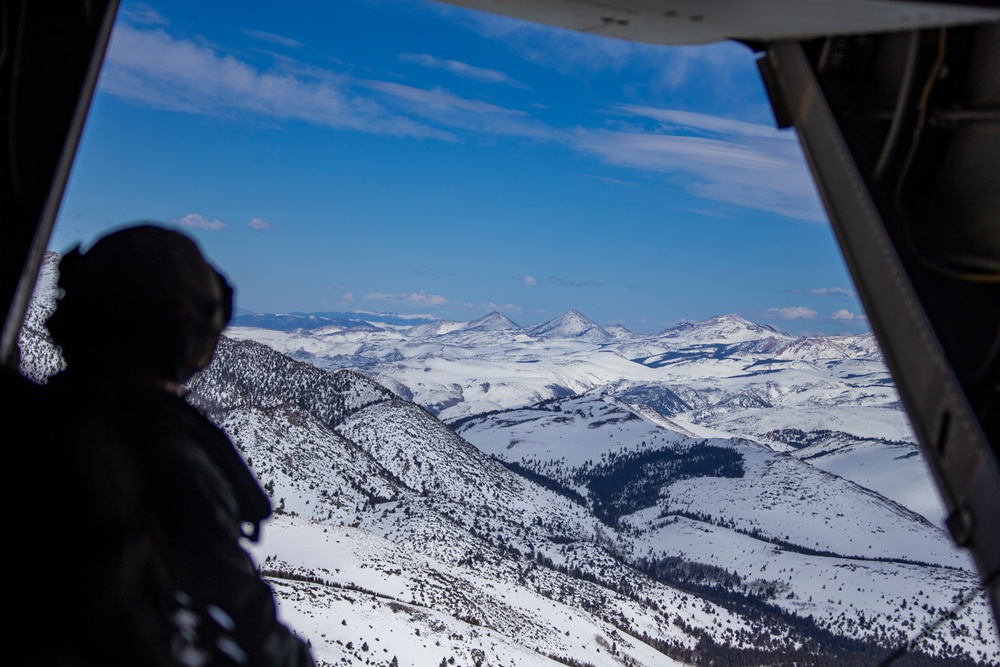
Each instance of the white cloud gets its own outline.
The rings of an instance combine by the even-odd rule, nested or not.
[[[496,105],[476,100],[470,100],[439,90],[428,90],[391,82],[377,81],[369,81],[366,85],[385,93],[416,103],[425,108],[443,111],[461,110],[481,114],[516,115],[523,116],[528,115],[523,111],[507,109]]]
[[[259,30],[247,28],[242,28],[241,31],[246,35],[252,38],[290,48],[301,48],[304,44],[297,40],[280,35]]]
[[[442,59],[426,54],[405,53],[399,56],[400,61],[427,68],[447,71],[458,76],[488,83],[504,84],[524,88],[524,84],[520,83],[501,71],[477,67],[460,61]]]
[[[403,136],[450,138],[446,132],[421,124],[388,110],[373,100],[353,93],[349,78],[326,70],[262,71],[250,64],[202,43],[174,38],[161,29],[141,29],[127,23],[120,23],[115,27],[100,81],[101,90],[125,99],[163,109],[205,114],[222,115],[243,112],[284,120],[298,120],[329,127]]]
[[[730,41],[711,44],[665,46],[603,37],[586,30],[578,32],[481,12],[471,12],[439,3],[428,3],[437,11],[496,41],[501,41],[522,58],[565,75],[578,77],[589,84],[597,75],[622,73],[622,80],[642,83],[626,84],[626,91],[647,100],[676,100],[678,91],[714,109],[739,110],[756,118],[770,119],[771,111],[761,87],[754,52],[745,45]]]
[[[300,64],[288,57],[275,57],[273,69],[264,70],[204,42],[175,38],[162,29],[145,29],[125,21],[116,25],[99,85],[102,91],[128,100],[166,110],[226,116],[241,112],[282,120],[297,120],[327,127],[398,136],[426,137],[455,142],[456,138],[450,130],[467,130],[484,134],[553,139],[559,133],[530,117],[526,112],[452,94],[441,90],[428,90],[386,81],[358,80],[341,73]],[[439,61],[454,70],[464,70],[457,61]],[[287,39],[277,35],[245,30],[254,36]]]
[[[662,172],[697,197],[779,214],[791,218],[814,221],[824,221],[819,199],[799,145],[786,134],[769,127],[701,114],[643,107],[620,107],[620,110],[650,118],[658,117],[662,124],[654,130],[624,131],[578,129],[575,139],[576,148],[597,156],[607,163],[647,171]],[[697,134],[709,134],[713,136],[692,136],[692,129]]]
[[[538,286],[538,280],[534,277],[530,275],[524,275],[521,280],[524,284],[528,286]]]
[[[767,138],[794,142],[794,134],[777,131],[773,126],[748,122],[700,113],[670,109],[665,109],[634,105],[617,105],[616,109],[631,114],[655,120],[667,127],[684,128],[716,134]]]
[[[800,307],[778,308],[773,308],[766,310],[763,316],[774,319],[792,320],[815,319],[819,314],[810,308],[799,306]]]
[[[272,69],[262,69],[202,41],[177,39],[161,28],[148,29],[126,21],[116,25],[100,84],[102,91],[135,102],[169,110],[224,116],[247,114],[282,120],[296,120],[337,129],[456,141],[462,132],[486,136],[507,136],[564,143],[613,165],[662,174],[698,198],[772,212],[796,219],[824,220],[801,150],[790,134],[777,132],[767,126],[693,112],[623,104],[612,111],[646,127],[624,129],[578,129],[574,134],[549,126],[523,110],[508,108],[486,101],[462,97],[440,89],[427,90],[394,82],[359,80],[328,70],[303,66],[290,59],[278,59]],[[504,74],[423,54],[405,54],[414,62],[499,81]],[[613,54],[620,48],[608,40],[588,41]],[[725,62],[735,53],[725,49]]]
[[[431,304],[432,305],[442,305],[448,303],[448,299],[442,296],[426,294],[423,290],[418,293],[413,293],[407,296],[411,302]]]
[[[471,130],[479,133],[545,139],[556,138],[559,133],[531,117],[528,113],[521,110],[507,108],[479,100],[463,98],[440,89],[428,90],[392,82],[378,81],[367,81],[360,84],[396,99],[392,104],[400,104],[403,110],[430,122],[451,128]]]
[[[674,90],[693,81],[706,80],[710,75],[712,86],[726,91],[728,81],[756,73],[753,53],[745,46],[731,42],[692,46],[667,46],[607,38],[588,32],[561,29],[484,12],[471,12],[438,3],[431,3],[434,9],[492,39],[503,42],[525,59],[563,73],[589,75],[596,72],[613,72],[627,68],[648,74],[645,85],[656,90]]]
[[[822,296],[830,296],[844,298],[852,298],[856,297],[856,293],[854,291],[837,287],[832,288],[818,288],[807,290],[806,293],[811,295]]]
[[[138,4],[127,7],[121,7],[119,20],[124,20],[135,25],[167,25],[169,22],[159,12],[145,4]]]
[[[845,321],[851,321],[857,319],[856,315],[846,309],[839,309],[832,314],[832,319],[836,320]]]
[[[347,293],[342,294],[341,299],[345,302],[353,302],[355,298],[353,293],[349,292],[345,292]]]
[[[387,301],[397,303],[407,303],[431,305],[443,305],[449,303],[448,299],[440,295],[427,294],[424,290],[418,292],[394,294],[380,293],[373,293],[365,294],[363,300],[376,300]]]
[[[193,229],[216,231],[221,231],[227,227],[227,224],[218,219],[210,219],[203,215],[196,213],[189,213],[178,219],[173,220],[176,224]]]
[[[250,219],[248,226],[251,230],[258,231],[268,231],[276,228],[270,223],[258,217]]]

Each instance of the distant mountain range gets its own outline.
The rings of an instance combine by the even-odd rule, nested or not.
[[[250,326],[285,331],[300,329],[310,330],[328,326],[336,326],[344,328],[369,328],[380,324],[387,325],[412,326],[437,322],[439,320],[423,317],[404,316],[388,313],[360,312],[330,312],[308,313],[295,312],[286,314],[253,313],[244,310],[235,314],[230,326]]]
[[[970,564],[939,526],[931,486],[871,336],[799,338],[728,315],[646,336],[597,325],[575,310],[548,323],[523,329],[498,313],[471,323],[324,324],[311,328],[232,327],[211,365],[190,383],[190,397],[232,437],[279,509],[254,554],[280,600],[282,617],[310,642],[321,665],[592,665],[596,667],[691,664],[874,664],[978,584]],[[986,603],[978,602],[921,643],[913,664],[998,664],[1000,648]],[[43,378],[60,363],[41,328],[21,337],[32,376]],[[44,310],[52,297],[42,286],[34,307]]]
[[[408,400],[414,400],[445,420],[591,391],[619,393],[661,395],[679,391],[689,396],[688,408],[700,411],[697,419],[705,425],[720,426],[724,417],[746,420],[756,415],[769,417],[752,433],[741,426],[736,432],[758,438],[772,430],[795,426],[804,414],[786,420],[787,408],[802,402],[808,411],[822,411],[827,400],[805,391],[821,391],[839,405],[852,404],[859,408],[845,426],[856,435],[911,439],[910,432],[873,335],[798,337],[730,315],[679,325],[652,335],[635,334],[622,327],[601,327],[578,311],[571,311],[551,321],[521,328],[498,312],[468,323],[442,321],[411,326],[380,327],[331,325],[293,331],[235,326],[228,331],[233,338],[258,340],[294,358],[327,369],[350,368],[364,372]],[[776,408],[765,413],[734,413],[724,407],[741,403]],[[871,408],[879,408],[868,420],[858,418]]]
[[[229,326],[252,327],[284,331],[304,330],[309,331],[327,327],[354,328],[406,328],[413,336],[441,335],[459,331],[504,331],[517,330],[536,338],[568,339],[579,338],[593,342],[610,342],[617,339],[646,337],[641,334],[635,334],[619,323],[604,328],[579,311],[572,310],[550,321],[522,327],[503,314],[495,311],[471,322],[462,322],[422,317],[360,311],[304,313],[298,312],[281,314],[267,313],[252,313],[243,309],[234,316]],[[734,314],[710,319],[706,322],[716,322],[720,331],[724,331],[728,323],[734,331],[752,324]],[[706,324],[684,322],[652,336],[660,336],[689,330]],[[784,333],[768,325],[752,325],[751,329],[779,334]]]

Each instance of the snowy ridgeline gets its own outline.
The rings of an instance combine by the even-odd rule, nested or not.
[[[340,335],[366,337],[364,354],[395,357],[376,372],[401,367],[396,394],[355,371],[328,372],[321,353],[302,364],[250,340],[223,340],[214,364],[191,383],[192,397],[233,437],[279,509],[255,555],[279,596],[283,617],[307,638],[321,664],[479,665],[664,665],[708,661],[763,663],[778,657],[801,664],[870,664],[935,618],[976,583],[976,576],[939,527],[931,491],[878,356],[862,344],[834,359],[792,358],[795,343],[761,364],[762,344],[740,339],[743,351],[721,349],[703,332],[682,331],[710,350],[698,359],[648,347],[633,356],[609,342],[535,338],[507,345],[507,363],[481,339],[465,348],[468,374],[518,386],[490,406],[459,382],[467,409],[448,426],[428,410],[398,396],[423,391],[410,379],[419,363],[449,371],[462,367],[452,343],[424,350],[422,363],[406,345],[380,349],[372,340],[388,332],[373,327]],[[987,607],[981,600],[918,647],[930,664],[998,663],[1000,651]],[[35,376],[43,376],[57,358],[41,334],[22,337]],[[280,346],[323,334],[240,329],[233,333]],[[535,401],[508,404],[522,387],[562,386]],[[441,332],[407,338],[415,345],[442,337]],[[536,341],[545,339],[555,361],[547,360]]]

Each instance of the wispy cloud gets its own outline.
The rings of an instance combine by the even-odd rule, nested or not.
[[[502,135],[541,139],[555,139],[559,134],[552,128],[532,118],[528,113],[521,110],[507,108],[487,102],[461,97],[440,89],[429,90],[387,81],[365,81],[360,84],[395,99],[395,104],[400,104],[403,110],[426,121],[455,129],[469,130],[483,134]]]
[[[867,322],[868,318],[864,315],[856,314],[846,309],[839,309],[832,314],[831,319],[843,322]]]
[[[400,61],[431,69],[443,70],[460,77],[487,83],[503,84],[521,88],[526,88],[525,84],[517,81],[502,71],[477,67],[460,61],[437,58],[428,54],[420,54],[406,53],[399,56]]]
[[[353,93],[348,79],[331,71],[312,69],[308,71],[261,70],[247,62],[200,42],[174,38],[162,29],[147,30],[125,22],[116,25],[100,81],[101,90],[125,99],[163,109],[214,115],[249,113],[281,120],[298,120],[329,127],[403,136],[450,138],[448,133],[394,113],[370,98]]]
[[[799,289],[787,290],[795,294],[809,294],[813,296],[828,296],[840,299],[852,299],[858,296],[853,290],[845,289],[842,287],[816,287],[818,288],[803,290]]]
[[[303,43],[295,39],[272,33],[250,28],[242,28],[241,32],[251,38],[290,48],[301,48]]]
[[[762,118],[768,116],[767,103],[758,85],[745,83],[757,81],[757,69],[752,51],[744,45],[733,42],[691,46],[665,46],[601,37],[592,33],[557,28],[482,12],[471,12],[439,3],[431,3],[431,8],[468,28],[493,40],[501,41],[521,57],[543,67],[588,80],[602,74],[628,73],[630,79],[641,80],[644,97],[651,95],[668,98],[679,89],[697,89],[699,99],[727,110],[745,106],[750,101]]]
[[[634,183],[622,180],[599,175],[575,172],[575,175],[616,185],[631,187],[636,186],[636,183]]]
[[[768,125],[753,123],[701,113],[671,109],[665,109],[636,105],[619,105],[614,108],[620,111],[658,121],[664,128],[694,130],[711,135],[758,137],[789,141],[794,141],[794,135],[780,132]]]
[[[469,12],[437,4],[438,12],[446,15],[487,37],[504,42],[522,57],[539,64],[566,72],[583,70],[588,72],[614,70],[626,67],[650,67],[657,65],[665,69],[683,70],[682,76],[688,76],[693,68],[691,63],[704,60],[717,61],[724,59],[728,64],[733,53],[741,51],[745,60],[748,50],[744,47],[722,44],[705,47],[669,47],[617,39],[599,38],[592,32],[578,32],[483,12]]]
[[[136,4],[121,8],[119,18],[135,25],[160,26],[169,24],[169,21],[153,8],[145,4]]]
[[[525,59],[540,64],[567,70],[573,68],[602,69],[624,65],[641,50],[656,48],[645,45],[639,45],[621,40],[595,40],[593,36],[550,27],[486,12],[471,12],[441,3],[432,3],[429,8],[493,40],[503,41]]]
[[[754,94],[753,87],[747,88],[746,82],[757,82],[757,67],[754,54],[744,45],[734,42],[723,42],[714,44],[689,46],[660,47],[659,53],[648,53],[645,60],[651,71],[650,88],[663,92],[672,93],[684,88],[696,88],[716,106],[732,107],[732,103],[747,108],[747,102],[755,102],[762,117],[768,117],[767,102]]]
[[[575,143],[577,148],[597,156],[609,164],[664,173],[692,194],[701,198],[779,214],[791,218],[814,221],[824,221],[817,194],[800,148],[793,136],[767,126],[691,112],[635,106],[618,106],[615,111],[657,122],[656,128],[623,131],[578,129]]]
[[[103,91],[128,100],[162,109],[221,116],[253,115],[276,120],[294,120],[337,129],[452,141],[473,137],[511,137],[568,145],[607,164],[663,174],[673,183],[704,200],[776,213],[796,219],[823,220],[823,215],[799,146],[791,135],[760,124],[700,113],[638,105],[619,105],[609,111],[629,123],[629,127],[585,128],[569,131],[548,125],[527,112],[478,99],[467,98],[442,89],[427,89],[386,81],[353,79],[350,75],[300,64],[286,57],[273,60],[272,69],[263,69],[205,42],[175,38],[161,26],[146,28],[126,20],[116,26],[100,85]],[[495,79],[501,74],[424,54],[406,54],[413,61]]]
[[[703,208],[681,208],[681,210],[700,216],[704,216],[722,219],[725,220],[733,220],[734,216],[725,212],[711,208],[701,207]]]
[[[392,82],[378,81],[368,81],[366,85],[381,92],[415,103],[423,110],[446,113],[457,110],[489,115],[501,115],[526,116],[525,112],[517,110],[508,109],[489,103],[460,97],[441,90],[427,90]]]
[[[368,300],[385,301],[400,304],[408,303],[412,304],[433,305],[444,305],[449,303],[448,299],[440,295],[428,294],[422,290],[418,292],[391,294],[383,293],[370,293],[363,296],[363,300]]]
[[[530,286],[538,286],[538,280],[534,277],[530,275],[523,275],[520,279],[525,285]]]
[[[272,58],[273,67],[266,70],[204,42],[175,38],[162,28],[147,29],[125,21],[116,26],[100,82],[100,90],[128,100],[167,110],[223,116],[250,114],[278,120],[296,120],[337,129],[455,141],[459,139],[454,131],[549,140],[561,134],[520,110],[507,108],[478,99],[470,99],[439,89],[428,90],[393,82],[355,79],[346,74],[301,64],[285,56]],[[257,37],[285,38],[258,31],[244,31]]]
[[[806,307],[800,306],[799,307],[777,308],[773,308],[766,310],[763,314],[764,317],[770,319],[793,320],[807,320],[815,319],[819,316],[816,311]]]
[[[258,217],[256,217],[251,219],[248,225],[249,228],[254,231],[267,231],[275,229],[274,225]]]
[[[216,231],[220,231],[226,228],[227,224],[218,219],[211,219],[201,214],[195,213],[189,213],[180,218],[171,221],[176,224],[193,229]]]

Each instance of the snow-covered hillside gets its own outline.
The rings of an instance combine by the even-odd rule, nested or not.
[[[877,351],[867,339],[802,340],[730,317],[684,326],[648,338],[610,327],[599,332],[573,313],[558,326],[529,332],[495,316],[475,323],[385,327],[327,324],[313,330],[232,329],[211,366],[192,381],[190,398],[231,435],[278,509],[254,554],[278,595],[283,616],[310,641],[320,664],[437,665],[661,665],[705,663],[873,664],[978,584],[966,559],[950,547],[945,532],[923,517],[893,468],[911,474],[917,458]],[[1000,651],[987,606],[980,600],[918,647],[929,664],[998,663]],[[21,338],[34,378],[53,372],[58,358],[42,333]],[[382,377],[396,366],[401,374],[390,390],[356,370],[334,370],[336,358]],[[435,368],[467,382],[442,395]],[[430,410],[457,415],[449,427]],[[422,407],[407,397],[438,396]],[[299,362],[271,348],[292,347]]]
[[[449,423],[477,414],[530,405],[549,399],[595,391],[618,398],[655,420],[688,424],[688,431],[754,440],[779,451],[792,451],[806,443],[825,442],[823,457],[815,450],[798,456],[822,469],[864,484],[943,526],[943,511],[873,336],[797,337],[729,315],[677,326],[654,335],[642,336],[617,328],[614,335],[575,311],[547,323],[521,329],[498,313],[471,323],[440,323],[401,328],[366,330],[329,327],[283,331],[235,327],[228,334],[236,339],[252,339],[323,369],[353,368],[367,374],[403,398],[418,403]],[[881,443],[895,447],[889,457]]]
[[[976,583],[975,576],[938,527],[882,496],[751,440],[709,438],[657,424],[613,397],[594,394],[470,420],[458,427],[478,449],[416,404],[372,392],[370,381],[353,373],[327,374],[308,365],[284,361],[289,387],[321,386],[327,377],[346,395],[367,397],[333,418],[315,415],[293,391],[273,382],[252,402],[267,405],[286,395],[283,446],[245,425],[262,419],[239,399],[229,406],[214,400],[216,418],[229,430],[285,513],[283,526],[299,535],[287,549],[265,543],[265,567],[305,605],[311,598],[299,589],[330,580],[325,596],[342,597],[344,585],[364,588],[374,616],[406,620],[409,653],[419,644],[411,618],[444,613],[466,624],[460,659],[473,662],[486,626],[499,643],[597,664],[613,645],[643,664],[667,664],[701,642],[729,658],[752,656],[764,628],[782,627],[793,641],[773,650],[792,651],[800,641],[818,653],[832,635],[867,642],[856,649],[868,657],[899,641]],[[277,365],[282,358],[258,344],[225,342],[215,365],[191,385],[195,394],[211,396]],[[980,657],[997,652],[987,608],[980,604],[966,614],[969,638],[945,635],[925,644],[936,655]],[[306,547],[313,540],[327,541],[332,527],[350,551],[365,546],[373,572],[335,577],[336,560]],[[370,633],[327,633],[333,656],[351,656],[345,642],[373,644],[399,625],[370,626]],[[513,470],[486,455],[494,450],[520,454]],[[352,481],[330,478],[329,469],[349,470],[348,478],[368,486],[351,494]],[[413,664],[439,662],[429,643]],[[580,635],[561,624],[562,614],[579,619]],[[812,617],[808,631],[795,630],[792,620]],[[661,653],[634,639],[656,637]],[[871,584],[879,579],[894,582],[889,590]],[[476,436],[491,433],[495,446]]]
[[[353,368],[363,372],[448,421],[491,410],[504,409],[617,384],[620,391],[648,386],[657,391],[679,384],[690,394],[689,410],[699,410],[698,421],[723,424],[738,420],[743,430],[766,431],[800,424],[803,410],[818,424],[836,415],[825,407],[875,408],[861,415],[853,413],[841,429],[865,437],[910,438],[909,429],[874,339],[870,335],[798,338],[730,315],[681,325],[651,336],[640,336],[618,327],[614,335],[574,310],[550,322],[522,328],[496,313],[471,323],[433,323],[407,328],[346,328],[333,326],[289,331],[233,326],[227,334],[233,338],[258,340],[285,354],[325,369]],[[743,408],[768,408],[748,415]]]
[[[675,558],[720,568],[744,581],[769,581],[784,593],[774,603],[794,612],[811,615],[827,628],[845,630],[845,617],[858,626],[854,633],[878,632],[879,625],[892,626],[900,599],[937,586],[937,600],[950,600],[955,593],[976,585],[966,558],[952,547],[949,536],[922,516],[854,481],[823,471],[793,456],[745,439],[719,437],[666,419],[650,420],[645,413],[609,396],[596,393],[464,420],[456,424],[458,432],[486,452],[514,462],[580,493],[597,515],[618,528],[634,563]],[[840,581],[835,598],[824,593],[826,582],[840,571],[854,585],[845,591]],[[872,585],[872,581],[891,581],[893,586]]]
[[[383,635],[418,628],[433,636],[431,626],[411,625],[411,617],[436,618],[443,612],[466,625],[458,635],[480,638],[484,632],[506,646],[598,664],[610,664],[626,655],[642,664],[671,664],[669,656],[683,657],[701,641],[728,655],[750,650],[773,623],[801,642],[819,643],[823,638],[802,636],[781,615],[762,621],[648,576],[624,559],[626,540],[574,498],[528,479],[483,454],[422,408],[394,397],[376,396],[369,381],[349,371],[330,375],[304,364],[289,362],[260,344],[224,341],[215,364],[192,383],[192,393],[233,436],[283,513],[288,529],[299,536],[283,547],[266,541],[264,566],[293,600],[312,600],[305,590],[336,600],[358,587],[366,589],[373,609],[394,604],[401,624],[368,628],[384,643]],[[338,559],[327,554],[329,531],[336,526],[350,553],[364,544],[368,560],[355,568],[373,573],[336,577]],[[346,409],[318,414],[304,404],[312,393],[295,393],[303,386],[321,394],[332,387],[345,396],[364,396],[364,400],[326,400]],[[410,664],[437,664],[440,646],[427,642],[425,652],[408,645]],[[330,662],[354,654],[327,633]],[[461,643],[463,661],[476,662],[472,649],[486,651],[486,645],[478,641]],[[259,384],[248,381],[266,370],[272,380]],[[657,637],[659,651],[636,638]],[[357,638],[373,647],[375,639],[364,632]],[[489,662],[508,660],[510,655],[494,655]]]
[[[54,311],[56,298],[59,256],[53,252],[46,252],[40,269],[36,287],[19,336],[19,348],[21,356],[20,369],[22,375],[40,383],[44,382],[47,377],[64,368],[64,363],[58,350],[51,342],[45,323]]]

